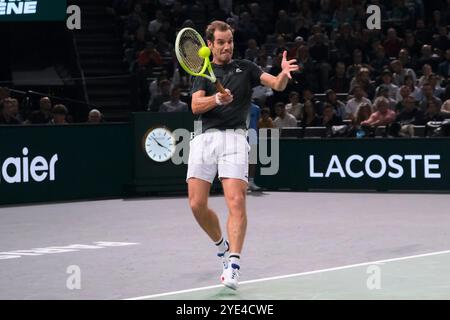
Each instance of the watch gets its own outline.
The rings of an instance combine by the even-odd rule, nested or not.
[[[143,140],[143,148],[148,157],[153,160],[157,162],[164,162],[169,160],[173,155],[175,151],[175,138],[172,133],[169,129],[163,126],[159,126],[149,129],[145,134]]]

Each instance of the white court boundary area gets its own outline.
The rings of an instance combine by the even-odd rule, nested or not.
[[[446,250],[444,251],[439,251],[428,253],[416,255],[374,261],[362,263],[343,266],[312,271],[272,277],[258,279],[245,281],[240,282],[240,285],[262,282],[268,281],[302,276],[333,271],[352,268],[369,265],[376,264],[380,264],[388,262],[398,261],[432,256],[445,254],[449,254],[450,250]],[[142,300],[155,298],[162,297],[179,294],[194,292],[212,289],[217,288],[221,288],[225,287],[221,284],[219,285],[209,286],[203,287],[170,292],[136,297],[124,299],[122,300]]]

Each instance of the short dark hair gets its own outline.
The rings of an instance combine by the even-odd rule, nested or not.
[[[229,30],[233,33],[234,31],[232,27],[228,24],[225,22],[219,20],[215,20],[208,25],[206,29],[206,39],[212,42],[214,42],[214,32],[217,30],[221,31],[225,31]]]
[[[285,104],[282,102],[278,102],[275,104],[275,108],[279,107],[284,108],[285,108]]]
[[[52,112],[54,114],[66,115],[68,114],[68,110],[67,109],[63,104],[57,104],[53,107]]]
[[[329,103],[324,103],[323,108],[324,109],[330,108],[334,110],[334,107]]]
[[[299,97],[299,93],[296,91],[291,91],[289,94],[289,98],[290,98],[294,96],[295,96]]]
[[[270,116],[270,112],[271,113],[269,108],[266,107],[261,110],[261,114],[269,114]]]

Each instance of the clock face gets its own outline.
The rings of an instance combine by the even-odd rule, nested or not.
[[[149,158],[157,162],[165,162],[171,158],[175,151],[175,139],[171,132],[166,128],[162,127],[158,127],[148,131],[144,137],[144,149]]]

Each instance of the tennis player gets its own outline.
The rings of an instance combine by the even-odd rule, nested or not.
[[[223,264],[221,280],[224,285],[237,290],[241,264],[240,260],[247,227],[246,202],[246,193],[248,181],[248,159],[249,147],[245,134],[247,117],[251,103],[252,88],[261,84],[278,91],[283,91],[291,78],[291,72],[299,70],[295,60],[286,60],[287,52],[283,52],[280,74],[276,77],[264,72],[255,64],[246,60],[233,60],[233,29],[224,21],[213,21],[206,29],[207,44],[213,56],[212,63],[213,71],[227,93],[216,93],[216,88],[212,82],[202,77],[196,77],[192,89],[192,110],[194,114],[199,114],[203,130],[191,140],[187,177],[190,206],[198,223],[216,245]],[[228,241],[223,236],[218,218],[215,212],[208,207],[208,198],[211,185],[217,173],[222,185],[227,206],[229,211],[227,225]]]

